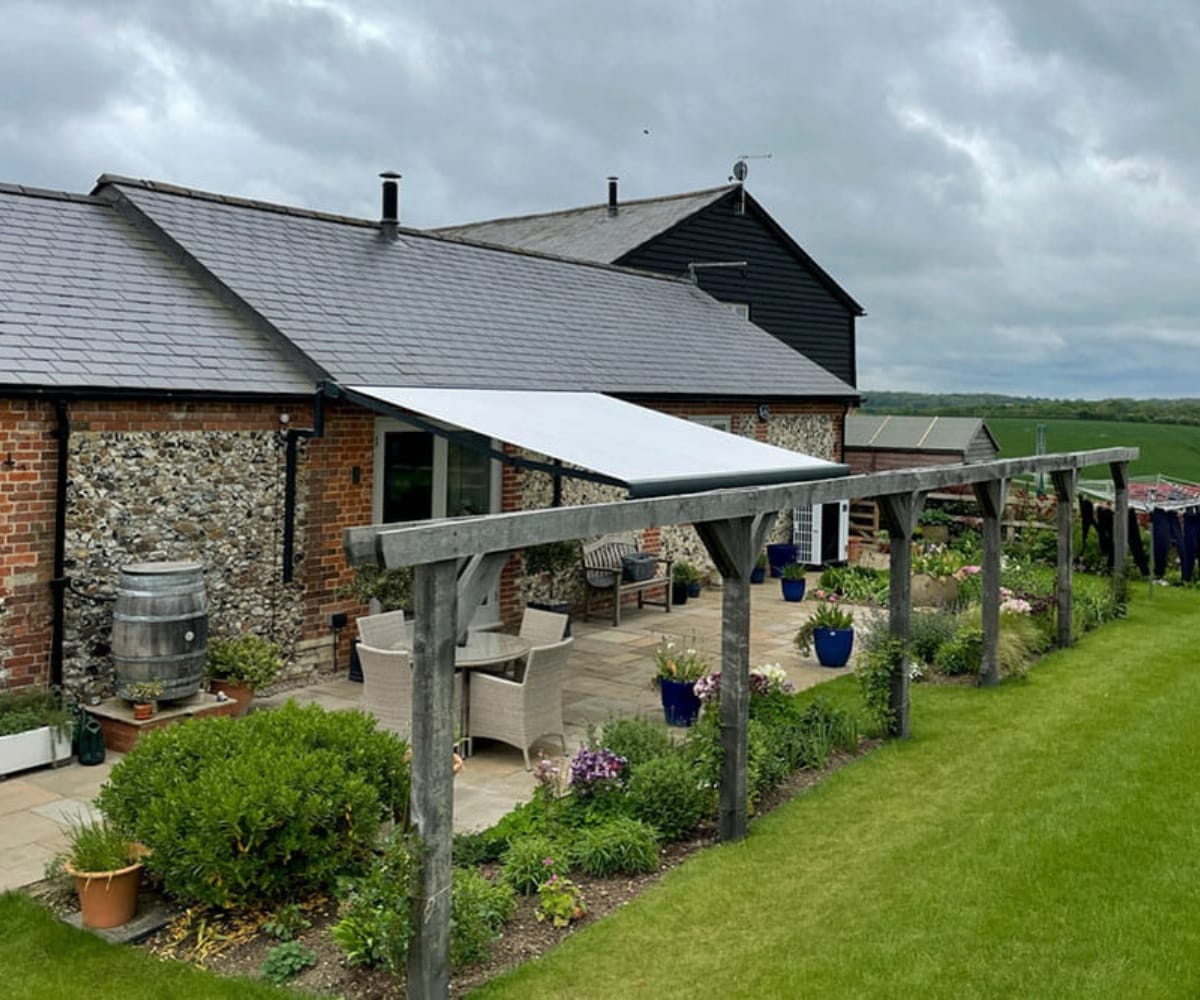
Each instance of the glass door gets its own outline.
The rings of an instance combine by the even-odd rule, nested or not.
[[[377,523],[391,523],[491,513],[499,511],[500,483],[500,464],[481,452],[396,420],[379,418],[376,424],[374,476],[373,520]],[[493,625],[499,622],[498,592],[493,592],[478,610],[472,622],[473,627]],[[482,446],[492,444],[486,437],[468,435]]]

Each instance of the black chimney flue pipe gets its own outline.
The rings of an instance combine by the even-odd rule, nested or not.
[[[608,217],[614,217],[618,215],[618,177],[614,176],[608,176]]]
[[[387,239],[394,240],[398,238],[399,214],[399,182],[401,174],[391,171],[385,171],[379,175],[383,179],[382,192],[382,213],[380,225],[381,232]]]

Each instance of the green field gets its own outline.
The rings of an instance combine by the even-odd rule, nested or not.
[[[1200,483],[1200,427],[1194,426],[1065,419],[1007,418],[987,418],[987,424],[998,441],[1002,458],[1033,454],[1035,450],[1037,424],[1044,424],[1046,429],[1046,451],[1052,453],[1120,446],[1132,446],[1141,448],[1141,458],[1131,466],[1131,474],[1139,476],[1161,474]],[[1107,469],[1096,468],[1084,471],[1085,478],[1107,477]]]

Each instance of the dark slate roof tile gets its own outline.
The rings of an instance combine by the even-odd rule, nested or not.
[[[314,383],[313,373],[296,362],[271,335],[247,324],[142,232],[123,219],[109,203],[94,198],[24,190],[0,184],[0,359],[5,359],[0,384],[227,391],[235,381],[228,372],[234,369],[239,391],[263,393],[310,393]],[[208,368],[186,367],[191,376],[180,376],[179,355],[185,353],[208,360]]]
[[[537,388],[639,393],[855,397],[857,391],[688,284],[607,266],[583,264],[404,231],[396,243],[385,242],[372,225],[145,184],[113,180],[120,192],[339,382],[393,385]]]

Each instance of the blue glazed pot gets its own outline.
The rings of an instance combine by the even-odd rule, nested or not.
[[[798,602],[802,601],[805,595],[806,587],[806,579],[795,579],[781,578],[780,580],[782,595],[785,601],[792,602]]]
[[[848,662],[853,646],[854,632],[853,628],[842,629],[816,628],[813,633],[813,645],[820,664],[827,667],[842,667]]]
[[[764,582],[766,571],[766,567],[757,567],[752,569],[750,576],[750,584],[761,584]]]
[[[689,727],[696,721],[701,705],[700,700],[693,691],[694,681],[660,679],[660,694],[666,722],[670,726]]]
[[[767,557],[770,568],[770,576],[780,578],[783,566],[797,562],[799,557],[799,546],[788,543],[773,543],[766,546]]]

